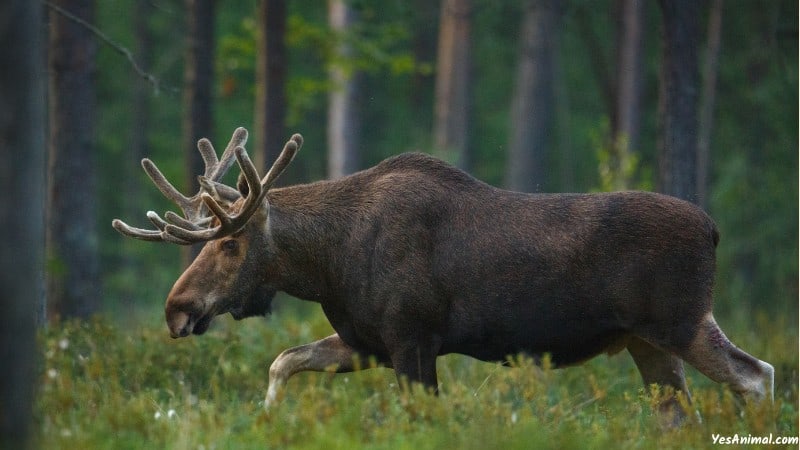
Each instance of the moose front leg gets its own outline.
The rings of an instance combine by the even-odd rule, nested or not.
[[[343,342],[337,333],[312,343],[291,348],[284,351],[271,364],[269,372],[269,383],[264,405],[265,409],[269,409],[276,401],[280,391],[290,377],[297,373],[305,371],[323,371],[334,370],[338,372],[349,372],[363,368],[368,368],[367,362],[364,358],[360,367],[356,367],[354,358],[362,358],[355,349]]]
[[[403,342],[396,346],[391,353],[391,360],[397,376],[398,380],[401,384],[406,382],[410,383],[415,382],[421,383],[428,390],[438,394],[438,383],[436,367],[436,360],[441,344],[441,340],[437,338],[429,338]]]

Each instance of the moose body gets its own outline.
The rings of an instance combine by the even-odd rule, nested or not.
[[[646,384],[659,383],[686,392],[682,359],[716,381],[728,383],[735,391],[761,398],[772,395],[773,368],[730,344],[711,315],[716,248],[719,238],[715,224],[702,210],[687,202],[655,193],[627,192],[596,194],[526,194],[494,188],[433,157],[417,153],[395,156],[372,168],[340,179],[273,189],[268,188],[299,147],[288,144],[277,164],[260,182],[242,149],[236,156],[246,178],[239,182],[240,199],[208,182],[199,197],[211,213],[190,226],[173,217],[170,224],[149,214],[159,231],[137,230],[115,220],[115,227],[126,235],[152,240],[209,241],[170,292],[166,306],[167,322],[173,337],[204,333],[215,315],[230,312],[236,319],[266,314],[277,291],[320,303],[336,334],[316,342],[284,351],[272,364],[266,405],[273,403],[289,376],[304,370],[355,370],[354,358],[372,356],[404,378],[437,388],[436,357],[455,352],[483,360],[500,361],[517,354],[550,355],[556,366],[572,365],[604,352],[629,350]],[[228,148],[242,141],[235,136]],[[161,178],[151,175],[162,190]],[[230,199],[226,210],[219,202]],[[240,220],[244,210],[251,216]]]
[[[297,297],[320,302],[334,329],[346,344],[387,361],[398,347],[423,345],[434,354],[461,353],[485,360],[500,360],[523,351],[532,355],[550,353],[555,364],[573,364],[620,344],[628,334],[650,332],[642,328],[655,322],[680,345],[687,345],[695,333],[692,323],[661,323],[665,318],[694,317],[710,309],[710,292],[713,279],[716,230],[712,221],[698,208],[668,196],[639,192],[586,195],[538,195],[517,193],[491,187],[438,160],[424,154],[406,154],[387,160],[371,169],[343,179],[273,190],[268,196],[271,211],[267,226],[275,243],[275,258],[286,270],[264,266],[268,273],[284,273],[285,279],[274,279],[274,288]]]

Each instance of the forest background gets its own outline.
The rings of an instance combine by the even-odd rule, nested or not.
[[[795,1],[636,2],[631,0],[509,1],[353,1],[271,0],[239,2],[214,0],[113,1],[45,1],[33,31],[43,32],[39,72],[47,120],[39,123],[40,149],[47,147],[47,177],[28,177],[46,191],[43,215],[45,294],[29,300],[38,326],[59,327],[63,320],[100,314],[125,327],[154,320],[170,287],[192,256],[175,246],[149,244],[120,237],[109,225],[115,217],[143,226],[145,211],[171,209],[141,170],[138,160],[147,156],[188,192],[195,192],[196,140],[207,136],[220,149],[237,126],[251,131],[249,150],[259,165],[268,166],[291,133],[302,132],[307,143],[280,182],[289,184],[345,175],[403,151],[425,151],[456,164],[492,185],[533,192],[581,192],[635,188],[672,193],[698,203],[714,217],[721,231],[715,304],[722,321],[739,324],[782,317],[782,328],[770,331],[797,336],[798,301],[798,9]],[[7,165],[19,157],[4,145]]]
[[[475,2],[470,18],[471,60],[466,91],[468,121],[461,150],[446,140],[438,146],[434,139],[436,63],[440,7],[432,2],[353,2],[358,18],[341,32],[328,27],[327,10],[321,2],[288,1],[285,34],[285,122],[264,146],[271,154],[266,157],[251,144],[248,148],[266,166],[292,132],[302,132],[307,144],[288,172],[286,183],[311,181],[328,177],[328,115],[331,92],[344,89],[330,78],[336,68],[359,80],[350,125],[359,133],[350,151],[361,153],[355,168],[366,168],[391,155],[414,150],[427,151],[455,163],[466,147],[471,174],[496,186],[509,186],[508,167],[531,165],[510,160],[512,126],[533,127],[536,119],[548,124],[531,152],[541,161],[532,189],[544,192],[584,192],[618,187],[606,174],[611,148],[619,21],[614,2],[568,2],[554,16],[555,28],[542,44],[552,46],[548,92],[533,99],[535,117],[511,117],[518,67],[526,49],[520,42],[523,2]],[[182,268],[177,248],[121,239],[108,224],[115,216],[144,225],[143,211],[171,209],[139,168],[139,157],[153,158],[172,180],[192,180],[197,171],[187,172],[185,153],[196,154],[195,139],[208,136],[220,149],[237,125],[248,128],[258,142],[261,131],[255,125],[258,10],[253,2],[216,2],[212,30],[198,30],[214,37],[213,60],[197,63],[210,71],[211,121],[196,137],[184,138],[188,96],[184,95],[186,41],[186,10],[181,2],[154,2],[148,13],[134,3],[106,1],[97,4],[97,26],[125,46],[160,83],[157,88],[145,82],[118,53],[106,45],[98,44],[96,76],[96,120],[92,150],[79,155],[94,164],[96,209],[93,226],[99,263],[97,308],[156,307]],[[797,308],[797,158],[797,73],[796,6],[789,2],[740,2],[725,2],[715,88],[711,129],[707,209],[721,229],[717,300],[720,310],[743,311],[757,307],[792,314]],[[658,189],[659,72],[661,63],[660,16],[658,5],[647,2],[642,14],[638,129],[629,149],[628,166],[614,174],[625,187]],[[706,52],[707,8],[698,8],[698,65]],[[337,43],[349,44],[349,55],[338,51]],[[137,37],[132,23],[151,34]],[[50,267],[74,263],[49,260]]]

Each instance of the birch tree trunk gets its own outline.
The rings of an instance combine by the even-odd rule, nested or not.
[[[331,66],[329,71],[332,87],[329,98],[327,136],[328,144],[328,174],[330,178],[338,178],[359,170],[361,157],[359,144],[360,118],[358,111],[358,100],[360,89],[360,74],[349,67],[348,61],[352,58],[352,47],[342,37],[356,20],[355,14],[346,0],[328,0],[328,18],[330,27],[339,38],[339,44],[336,51],[336,60],[331,62]]]

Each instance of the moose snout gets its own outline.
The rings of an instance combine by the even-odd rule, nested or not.
[[[167,310],[167,322],[171,338],[187,337],[192,331],[193,325],[190,314],[180,311],[173,311]]]

